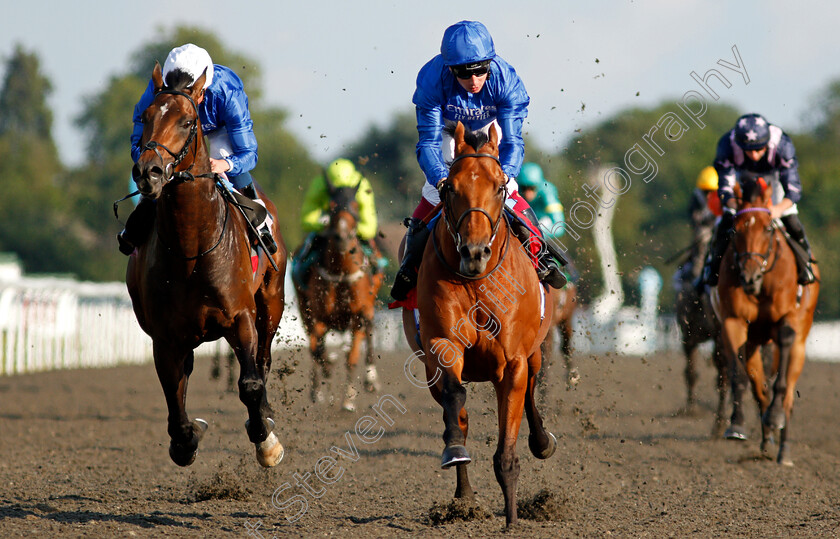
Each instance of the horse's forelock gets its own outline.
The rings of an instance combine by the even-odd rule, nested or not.
[[[489,138],[486,132],[482,131],[466,131],[464,137],[464,141],[468,144],[473,147],[475,151],[479,151],[483,146],[489,142]]]
[[[165,78],[164,83],[167,89],[177,91],[184,91],[194,82],[192,76],[188,73],[180,69],[175,69],[168,73]]]

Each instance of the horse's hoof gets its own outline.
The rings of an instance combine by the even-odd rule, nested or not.
[[[200,439],[209,428],[209,424],[204,420],[199,418],[195,418],[193,422],[198,430],[197,435]]]
[[[743,441],[748,440],[748,437],[744,430],[742,426],[731,426],[727,428],[724,434],[724,438],[728,440]]]
[[[354,412],[356,411],[356,407],[355,402],[349,400],[345,400],[342,405],[342,410],[349,412]]]
[[[169,452],[170,457],[175,464],[182,467],[186,467],[191,465],[195,461],[197,450],[189,452],[184,452],[183,447],[170,443]]]
[[[277,465],[284,458],[284,448],[272,431],[264,442],[256,444],[256,456],[260,465],[267,468]]]
[[[567,378],[567,389],[571,389],[578,385],[580,381],[580,375],[577,369],[575,367],[569,371]]]
[[[540,447],[537,441],[537,437],[533,435],[529,435],[529,447],[533,455],[537,458],[542,460],[550,458],[555,453],[557,445],[556,437],[552,433],[548,432],[548,444],[544,447]]]
[[[441,468],[445,469],[458,464],[467,464],[471,462],[471,460],[464,445],[452,445],[445,448],[442,455]]]

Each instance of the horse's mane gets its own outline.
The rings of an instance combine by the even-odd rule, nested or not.
[[[464,139],[466,143],[473,147],[476,152],[482,147],[489,142],[489,138],[487,133],[483,131],[474,131],[466,130],[464,135]]]
[[[180,69],[176,69],[168,73],[164,82],[167,89],[177,91],[183,91],[193,83],[194,81],[190,74]]]

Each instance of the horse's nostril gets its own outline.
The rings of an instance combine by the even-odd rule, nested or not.
[[[135,163],[131,170],[132,178],[135,182],[140,178],[141,174],[139,166]]]
[[[489,246],[485,246],[483,250],[484,256],[490,256],[490,255],[492,252],[491,248]]]
[[[459,250],[459,254],[460,254],[462,258],[469,258],[470,254],[470,249],[466,246],[462,246]]]
[[[153,179],[158,179],[162,177],[163,175],[163,169],[158,166],[154,166],[150,168],[148,172],[148,176]]]

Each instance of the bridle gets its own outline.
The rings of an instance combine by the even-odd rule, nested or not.
[[[186,98],[192,106],[195,113],[195,119],[190,128],[189,134],[180,151],[176,153],[166,146],[155,141],[148,141],[142,148],[143,151],[153,151],[163,163],[163,157],[157,148],[162,148],[173,158],[173,162],[167,164],[164,168],[164,182],[168,182],[174,179],[178,179],[186,181],[191,181],[198,177],[214,177],[213,173],[206,173],[195,176],[190,171],[195,163],[195,159],[186,170],[175,172],[174,168],[180,164],[189,152],[191,145],[194,158],[197,153],[198,145],[197,137],[198,125],[200,119],[196,104],[190,95],[178,90],[161,89],[155,95],[166,94],[180,96]]]
[[[485,209],[478,207],[471,207],[465,210],[458,218],[454,224],[451,222],[452,216],[451,204],[449,196],[453,191],[449,182],[445,181],[440,190],[440,197],[443,203],[443,219],[447,230],[455,244],[456,251],[460,251],[463,240],[460,234],[459,230],[465,219],[471,212],[479,212],[487,218],[491,225],[491,237],[487,246],[492,246],[497,234],[499,226],[503,218],[507,221],[504,209],[504,202],[507,198],[507,188],[506,184],[499,192],[503,196],[501,209],[498,217],[494,220],[490,214]],[[510,227],[508,222],[505,239],[505,248],[496,265],[488,272],[480,276],[472,276],[464,274],[449,265],[441,253],[434,234],[432,235],[433,245],[437,256],[447,269],[461,278],[471,280],[481,279],[495,272],[502,264],[508,251],[509,245]],[[466,158],[492,158],[501,168],[501,162],[497,156],[486,153],[470,153],[457,156],[450,165],[450,169],[456,162]]]
[[[744,263],[749,260],[757,258],[760,262],[760,272],[759,277],[763,277],[766,273],[774,268],[779,258],[778,254],[774,257],[772,263],[768,268],[768,263],[773,251],[774,244],[778,253],[778,249],[779,239],[777,235],[774,239],[773,237],[777,227],[775,221],[771,221],[771,224],[764,229],[771,237],[766,252],[760,253],[748,251],[742,252],[735,251],[735,256],[740,275],[743,276],[744,270]],[[769,208],[759,207],[753,207],[740,210],[736,214],[736,218],[742,215],[755,212],[770,213]]]
[[[173,158],[173,162],[167,164],[164,168],[164,184],[174,180],[193,181],[197,178],[214,178],[218,188],[218,183],[222,181],[220,177],[212,172],[194,175],[190,172],[195,164],[195,158],[198,148],[197,132],[200,119],[196,104],[190,95],[178,90],[161,89],[155,95],[166,94],[180,96],[186,98],[192,106],[195,113],[195,118],[190,128],[189,134],[180,151],[176,153],[166,146],[155,141],[149,141],[142,147],[143,151],[149,150],[154,152],[163,163],[163,157],[157,148],[162,148]],[[225,215],[220,234],[216,242],[209,248],[193,256],[178,255],[188,261],[195,260],[204,256],[218,247],[224,237],[230,211],[229,204],[225,202]],[[193,161],[186,170],[174,172],[174,168],[181,163],[190,151],[192,145]],[[158,229],[158,237],[164,247],[170,252],[176,253],[164,240],[160,235],[160,231]]]

